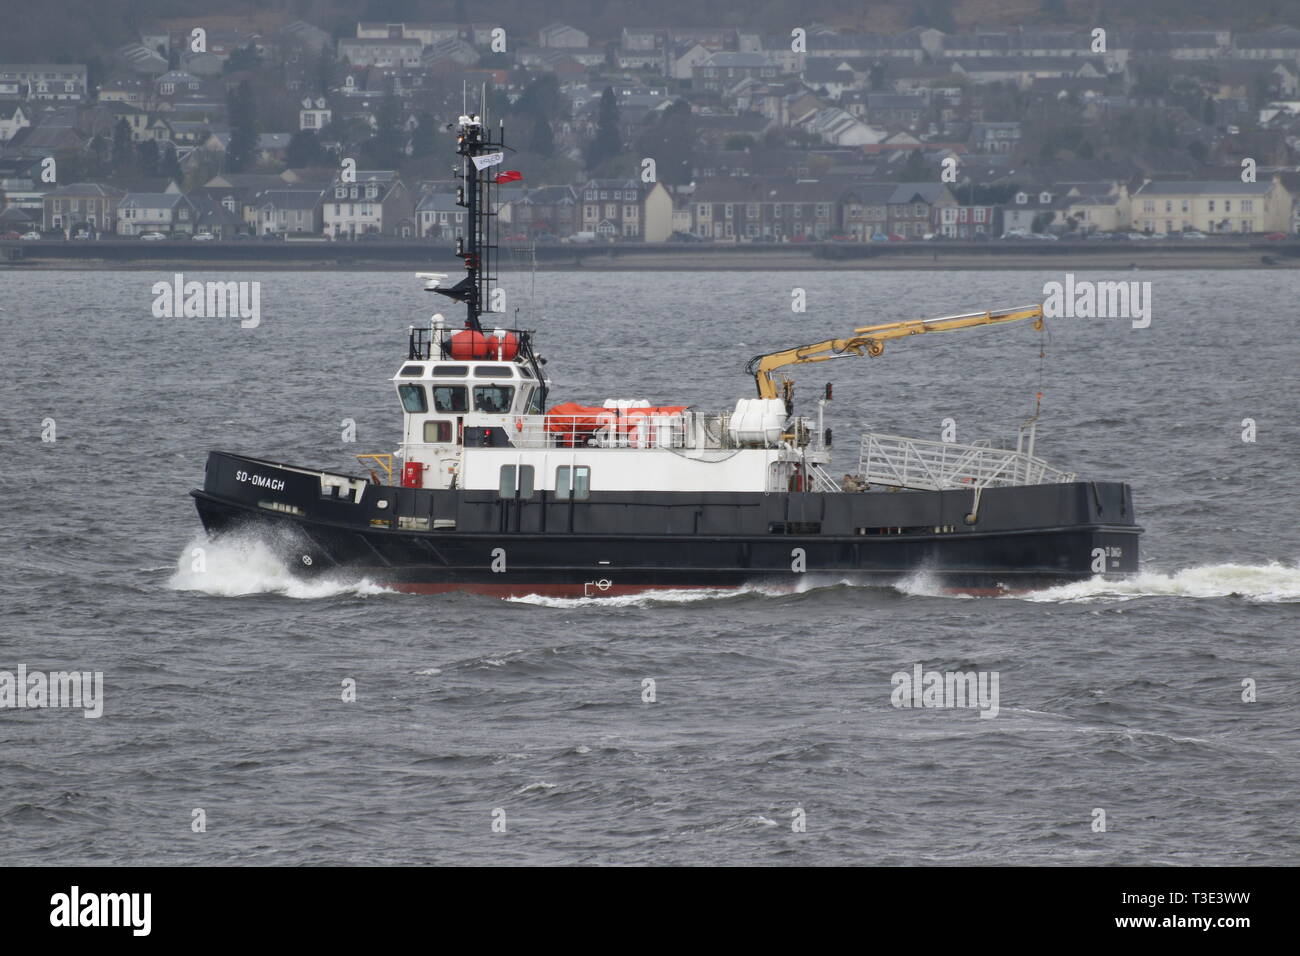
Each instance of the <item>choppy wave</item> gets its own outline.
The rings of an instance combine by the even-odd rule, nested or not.
[[[1289,566],[1274,562],[1266,565],[1219,564],[1194,567],[1170,573],[1144,572],[1127,579],[1107,580],[1100,577],[1013,596],[1019,599],[1037,602],[1066,602],[1104,600],[1130,600],[1143,597],[1174,597],[1200,599],[1235,597],[1258,603],[1290,603],[1300,601],[1300,566]]]
[[[200,533],[180,553],[168,585],[173,590],[198,592],[214,596],[231,597],[261,594],[278,594],[297,599],[319,599],[345,594],[370,595],[390,592],[367,579],[351,580],[326,576],[306,580],[294,575],[268,542],[259,536],[231,534],[212,541]]]

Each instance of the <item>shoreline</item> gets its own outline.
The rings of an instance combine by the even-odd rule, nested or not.
[[[898,245],[882,248],[852,244],[815,244],[798,248],[746,245],[700,247],[696,245],[603,247],[546,246],[536,248],[536,271],[863,271],[1148,270],[1300,269],[1300,242],[1249,242],[1204,244],[1134,243],[954,243]],[[199,271],[400,271],[442,269],[453,272],[457,263],[450,246],[409,243],[301,244],[259,241],[165,247],[120,240],[101,243],[0,243],[0,271],[194,270]],[[530,269],[532,252],[506,246],[498,253],[497,266],[503,272]]]

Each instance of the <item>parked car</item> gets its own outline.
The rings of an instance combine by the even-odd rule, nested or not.
[[[1181,232],[1181,237],[1185,240],[1205,240],[1209,237],[1205,233],[1195,230]]]
[[[215,237],[210,233],[196,233],[190,238],[194,241],[212,241]]]
[[[167,236],[163,233],[159,232],[147,232],[139,235],[139,239],[143,241],[159,241],[166,240]]]
[[[895,234],[891,234],[888,241],[893,242],[903,242],[907,241],[906,237],[899,235]]]
[[[41,233],[37,231],[30,231],[23,234],[19,237],[22,240],[38,240],[42,239]]]
[[[1093,232],[1088,234],[1084,237],[1086,241],[1104,241],[1111,238],[1110,234],[1101,232]]]
[[[1026,230],[1018,228],[1013,228],[1005,232],[1002,238],[1007,239],[1021,239],[1028,238],[1031,234]]]
[[[11,231],[0,234],[0,240],[17,240],[20,238],[20,234],[15,231]]]
[[[535,241],[540,242],[559,242],[559,237],[555,234],[547,232],[540,234],[535,237]]]
[[[1280,232],[1275,232],[1264,235],[1263,239],[1267,241],[1282,241],[1288,239],[1287,234]]]
[[[1025,237],[1038,241],[1059,241],[1059,237],[1052,233],[1043,232],[1045,233],[1030,233]]]
[[[870,241],[877,242],[885,242],[889,241],[889,237],[887,235],[876,233],[870,237]]]

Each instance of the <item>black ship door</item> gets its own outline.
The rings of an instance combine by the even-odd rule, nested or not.
[[[525,507],[536,496],[534,466],[518,463],[501,466],[499,474],[498,521],[498,530],[503,533],[523,531]],[[537,510],[529,507],[528,513],[532,514]]]

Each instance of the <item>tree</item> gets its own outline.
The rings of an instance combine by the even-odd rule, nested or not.
[[[175,145],[169,142],[163,150],[157,164],[158,174],[179,182],[183,180],[184,174],[179,162]]]
[[[292,136],[286,150],[286,163],[288,168],[300,168],[327,164],[326,157],[315,132],[310,130],[300,130]]]
[[[87,144],[88,179],[97,180],[105,178],[109,173],[109,162],[112,146],[112,140],[101,134],[95,134]]]
[[[390,75],[385,82],[385,91],[375,115],[376,123],[374,134],[362,147],[363,155],[371,168],[388,169],[396,168],[403,158],[405,135],[402,125],[402,102],[396,91],[394,79]]]
[[[948,33],[956,32],[956,26],[952,10],[954,0],[916,0],[910,21],[909,26],[929,27]]]
[[[226,153],[226,170],[230,172],[242,172],[254,163],[259,130],[253,93],[248,81],[244,79],[228,97],[228,110],[231,133]]]
[[[546,73],[531,81],[526,87],[511,109],[512,113],[534,118],[540,115],[552,118],[567,116],[567,102],[560,92],[558,78],[554,73]]]
[[[111,164],[115,173],[120,175],[126,172],[132,160],[132,135],[129,123],[123,116],[114,125],[112,136],[111,157]]]
[[[262,58],[251,42],[243,47],[239,47],[232,51],[222,66],[222,75],[227,75],[231,73],[247,70],[255,70],[261,66]]]
[[[588,144],[585,155],[586,168],[591,171],[607,160],[622,152],[622,141],[619,129],[619,114],[616,100],[612,87],[606,87],[601,97],[598,109],[597,130],[593,140]]]
[[[424,111],[418,114],[416,118],[417,125],[412,134],[411,144],[413,157],[420,158],[432,155],[437,149],[438,144],[436,120],[431,113]]]
[[[535,118],[528,147],[530,151],[549,158],[554,155],[555,146],[553,133],[549,119],[544,114]]]
[[[138,144],[137,151],[140,168],[143,174],[150,177],[159,175],[160,152],[156,140],[145,140]]]
[[[326,45],[321,48],[314,64],[314,80],[319,95],[327,96],[336,84],[337,61],[334,57],[330,47]]]
[[[87,71],[87,96],[92,100],[98,100],[99,89],[105,72],[103,60],[98,56],[91,56],[86,59]]]
[[[913,149],[909,154],[898,176],[899,182],[920,182],[930,177],[922,155],[920,149]]]
[[[683,99],[678,99],[665,108],[657,121],[637,138],[634,144],[637,156],[655,158],[657,178],[668,185],[687,185],[693,180],[697,135],[695,118],[689,103]]]

